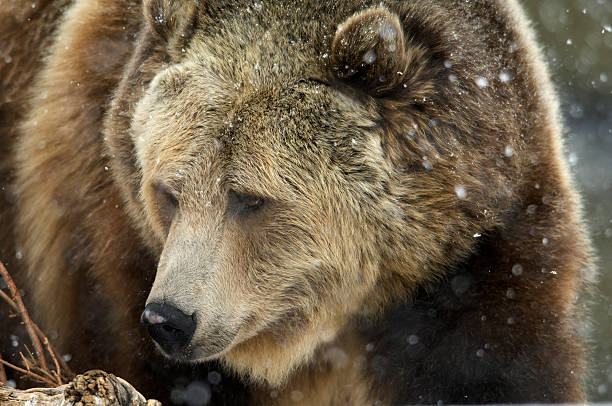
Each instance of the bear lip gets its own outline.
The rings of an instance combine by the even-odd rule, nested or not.
[[[165,352],[156,342],[156,346],[161,353],[166,357],[179,362],[194,363],[204,362],[220,358],[226,354],[239,343],[244,340],[236,341],[237,334],[235,333],[225,340],[210,338],[200,339],[194,343],[193,341],[184,349],[175,353],[169,354]]]
[[[218,344],[214,345],[209,345],[216,340],[210,337],[212,334],[204,334],[203,337],[193,338],[192,341],[183,352],[185,354],[176,354],[168,357],[173,359],[185,362],[192,363],[204,362],[220,358],[228,354],[232,349],[241,344],[260,334],[265,328],[253,326],[252,322],[253,318],[249,316],[231,333],[224,334],[228,339],[224,346]]]

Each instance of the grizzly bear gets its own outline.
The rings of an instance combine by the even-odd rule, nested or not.
[[[412,0],[263,1],[181,0],[38,0],[4,2],[0,14],[0,107],[1,259],[22,285],[31,312],[62,353],[71,353],[73,369],[101,368],[124,377],[148,395],[188,403],[175,389],[195,380],[214,404],[293,404],[328,405],[551,402],[584,402],[585,348],[580,328],[585,316],[578,299],[590,279],[591,251],[580,215],[580,203],[564,163],[558,103],[528,21],[516,1]]]

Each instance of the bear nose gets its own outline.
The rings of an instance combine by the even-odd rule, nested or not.
[[[141,316],[141,321],[146,327],[150,336],[161,347],[163,351],[170,355],[174,354],[185,348],[192,338],[196,325],[195,314],[191,315],[187,315],[174,306],[167,303],[151,303],[146,306],[144,311]]]

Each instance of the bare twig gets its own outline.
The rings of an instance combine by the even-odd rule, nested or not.
[[[38,365],[37,361],[33,356],[27,345],[24,345],[26,352],[27,356],[20,352],[19,355],[22,361],[22,365],[27,369],[29,376],[33,372],[48,379],[48,380],[55,381],[55,375],[51,372],[42,368]],[[58,386],[55,382],[52,386]]]
[[[32,322],[26,309],[16,286],[3,264],[0,261],[0,273],[5,280],[7,284],[13,300],[17,306],[17,310],[24,323],[29,336],[32,343],[41,366],[43,369],[48,370],[44,352],[38,336]]]
[[[53,386],[63,385],[64,381],[72,378],[74,374],[63,359],[57,355],[57,353],[46,336],[42,331],[31,319],[25,307],[14,282],[0,261],[0,272],[2,276],[6,281],[12,296],[12,298],[0,289],[0,298],[4,300],[11,308],[16,313],[20,316],[25,326],[31,341],[35,348],[36,359],[26,344],[24,346],[28,355],[25,358],[22,352],[20,354],[23,364],[27,370],[27,374],[34,379],[38,380],[37,376],[44,376],[54,382]],[[40,344],[41,340],[54,365],[55,370],[49,370],[46,361],[46,355]],[[2,373],[5,369],[0,363]]]
[[[58,374],[65,376],[68,380],[74,378],[75,374],[70,368],[61,356],[59,358],[57,353],[46,336],[35,323],[34,327],[39,337],[43,340],[43,344],[44,344],[47,351],[51,356],[54,361],[55,365],[61,367],[61,369],[57,369]]]
[[[0,298],[4,299],[13,309],[16,312],[18,312],[18,309],[16,305],[12,299],[5,293],[1,290],[0,291]]]
[[[3,360],[0,354],[0,383],[0,384],[5,385],[7,385],[8,382],[6,373],[4,367],[3,363],[1,361],[3,361]]]
[[[58,387],[59,386],[63,384],[61,376],[61,370],[55,352],[51,346],[47,337],[43,337],[43,342],[54,363],[55,367],[55,373],[57,380]]]
[[[30,371],[32,369],[36,371],[37,373],[46,377],[51,380],[55,380],[56,382],[55,386],[60,386],[64,383],[61,376],[60,370],[53,371],[43,369],[37,362],[37,360],[33,357],[32,353],[26,345],[24,345],[25,349],[26,349],[27,357],[21,352],[19,354],[22,360],[22,364]]]
[[[0,358],[0,363],[5,365],[15,370],[23,373],[29,377],[39,381],[39,382],[47,384],[53,387],[57,386],[55,382],[32,371],[28,368],[27,370],[10,363]]]
[[[22,364],[26,367],[27,371],[30,372],[30,361],[26,358],[22,352],[20,352],[19,355],[20,356],[22,360]],[[28,355],[29,353],[29,351],[26,345],[26,350],[28,350]],[[30,356],[31,358],[31,355]]]

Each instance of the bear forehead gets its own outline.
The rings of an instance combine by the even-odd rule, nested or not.
[[[221,9],[204,4],[200,5],[200,14],[196,25],[191,33],[185,34],[190,38],[181,50],[184,59],[204,64],[218,77],[229,81],[237,87],[249,84],[259,87],[274,83],[281,83],[302,78],[315,78],[320,79],[330,76],[331,55],[329,55],[337,25],[354,12],[368,5],[364,3],[360,4],[343,4],[344,2],[330,2],[272,1],[251,3],[235,2],[224,2]]]
[[[221,9],[204,5],[200,6],[199,22],[195,28],[193,38],[194,42],[204,43],[221,54],[237,54],[241,51],[258,52],[266,59],[281,55],[285,63],[299,59],[299,53],[310,50],[321,51],[331,45],[337,24],[357,10],[368,7],[368,2],[337,1],[331,2],[293,1],[270,1],[266,2],[226,2],[225,6]],[[249,57],[257,57],[257,53],[250,53]],[[255,50],[249,45],[256,45]]]
[[[308,178],[331,167],[342,172],[351,172],[346,168],[365,164],[358,156],[381,154],[380,150],[372,148],[371,139],[376,139],[377,114],[369,106],[325,84],[309,79],[298,79],[258,84],[248,82],[242,86],[235,86],[232,80],[224,80],[216,76],[210,60],[206,64],[187,62],[167,69],[155,78],[144,101],[136,134],[140,141],[137,146],[141,163],[146,167],[155,166],[162,173],[177,173],[189,178],[192,171],[200,184],[202,172],[208,172],[206,178],[229,177],[250,185],[259,184],[258,190],[269,189],[270,183],[281,185],[301,171]]]
[[[167,107],[169,111],[180,111],[187,119],[187,125],[205,127],[206,132],[223,142],[232,141],[238,145],[245,138],[252,143],[258,138],[281,144],[308,141],[318,132],[335,133],[334,138],[341,137],[347,126],[372,128],[374,122],[380,119],[371,100],[359,100],[326,85],[334,80],[329,52],[338,23],[351,13],[368,5],[339,2],[272,1],[251,3],[227,2],[200,4],[198,22],[180,52],[180,59],[160,74],[155,87],[158,105]]]
[[[244,10],[234,3],[231,12],[218,14],[213,22],[203,17],[180,52],[180,59],[162,68],[150,85],[145,105],[148,111],[142,114],[143,130],[152,134],[142,135],[148,142],[138,148],[142,163],[159,159],[172,167],[176,158],[204,168],[220,167],[202,163],[212,161],[223,162],[223,172],[250,173],[250,177],[262,177],[253,170],[253,165],[266,166],[267,175],[296,171],[308,159],[311,173],[317,168],[342,167],[342,172],[353,172],[345,168],[364,164],[357,156],[380,154],[379,148],[369,151],[376,136],[372,130],[380,121],[379,111],[373,100],[342,91],[334,85],[329,51],[337,23],[353,11],[322,4],[308,10],[300,10],[300,3],[271,2],[258,9]]]
[[[156,76],[145,99],[150,119],[158,119],[171,135],[169,141],[180,139],[182,133],[191,137],[193,132],[213,138],[222,143],[247,147],[263,142],[280,146],[301,148],[308,144],[337,144],[340,139],[361,134],[360,130],[373,128],[380,118],[372,106],[315,79],[304,76],[277,80],[276,73],[255,67],[251,69],[225,76],[219,73],[220,69],[210,57],[205,63],[188,59],[183,63],[169,68]]]

